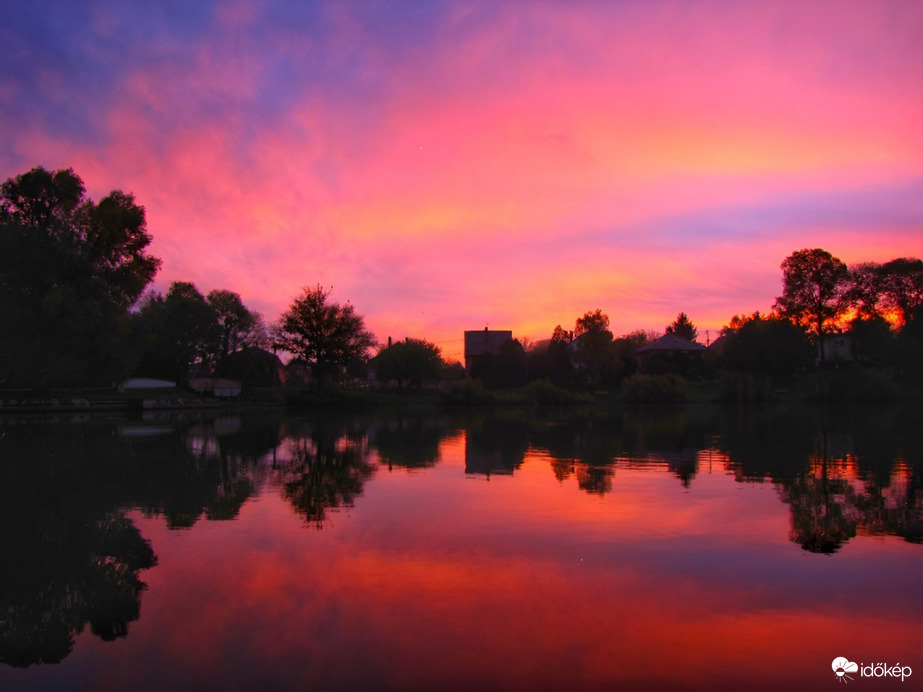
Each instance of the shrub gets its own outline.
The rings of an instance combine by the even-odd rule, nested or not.
[[[771,377],[766,374],[749,373],[733,371],[723,371],[720,375],[719,383],[720,387],[720,400],[724,402],[738,402],[738,403],[771,401],[774,397]]]
[[[685,380],[676,374],[669,373],[661,375],[637,375],[627,378],[623,384],[626,402],[630,404],[669,404],[682,403],[686,402]]]
[[[862,401],[875,402],[897,401],[901,395],[900,389],[886,372],[880,371],[873,371],[851,370],[843,372],[820,372],[817,376],[814,399],[821,401],[835,402],[848,401],[858,402]]]
[[[440,398],[443,403],[457,405],[478,405],[494,403],[495,399],[494,395],[486,389],[481,382],[477,380],[469,379],[451,382],[440,391]]]
[[[567,390],[557,386],[545,379],[541,379],[531,382],[523,388],[523,394],[525,399],[530,403],[546,406],[573,404],[580,403],[584,403],[587,399]]]

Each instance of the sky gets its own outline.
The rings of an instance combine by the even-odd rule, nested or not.
[[[706,341],[736,314],[769,310],[781,290],[781,262],[796,249],[822,247],[849,264],[923,255],[923,2],[882,0],[789,2],[618,0],[603,1],[358,2],[73,2],[0,0],[0,180],[36,167],[75,169],[94,200],[121,188],[146,208],[152,253],[164,261],[154,286],[164,292],[174,280],[193,281],[203,293],[219,288],[234,290],[269,321],[277,319],[304,287],[332,287],[332,300],[352,303],[381,342],[411,336],[437,342],[448,359],[461,359],[464,329],[511,329],[516,337],[540,340],[597,307],[607,313],[615,336],[637,329],[661,331],[683,310]]]

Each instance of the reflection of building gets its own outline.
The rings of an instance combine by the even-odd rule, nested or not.
[[[484,475],[488,477],[492,475],[512,475],[518,464],[515,459],[506,459],[501,449],[493,449],[475,448],[468,442],[465,451],[465,473]]]
[[[465,369],[470,371],[474,358],[481,355],[490,354],[495,356],[499,355],[501,346],[506,342],[512,340],[512,330],[490,330],[486,328],[482,331],[464,331],[464,345]]]

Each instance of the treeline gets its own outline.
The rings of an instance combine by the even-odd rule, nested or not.
[[[162,263],[146,251],[151,241],[144,207],[137,204],[132,195],[115,190],[98,202],[88,198],[83,182],[71,169],[49,172],[40,167],[4,182],[0,189],[0,324],[4,325],[0,342],[0,387],[113,386],[133,373],[179,380],[186,378],[190,364],[198,362],[213,366],[230,353],[247,345],[268,345],[268,333],[260,315],[246,308],[237,293],[218,289],[203,297],[192,283],[175,282],[165,295],[146,290]]]
[[[558,325],[547,341],[524,345],[515,340],[503,345],[497,353],[475,357],[470,373],[490,387],[519,386],[540,378],[564,387],[591,388],[618,386],[634,374],[672,374],[695,378],[741,373],[763,377],[763,388],[783,384],[791,377],[819,367],[838,367],[847,363],[866,368],[881,368],[904,375],[923,375],[923,259],[899,258],[882,264],[866,262],[850,267],[823,249],[798,250],[781,262],[783,291],[767,314],[734,315],[706,351],[698,342],[698,330],[686,313],[681,313],[662,333],[635,331],[616,338],[609,328],[609,316],[600,310],[589,311],[575,321],[572,331]],[[678,340],[659,340],[666,335],[676,336]]]
[[[722,371],[765,374],[778,380],[845,355],[833,337],[848,337],[850,360],[919,373],[923,357],[923,260],[902,257],[883,264],[865,263],[850,267],[821,248],[796,251],[781,264],[783,291],[768,314],[734,315],[706,357],[695,325],[684,312],[664,330],[691,347],[654,349],[660,334],[638,330],[615,338],[607,314],[597,308],[577,318],[571,330],[558,325],[546,340],[533,343],[510,340],[495,353],[476,356],[467,373],[461,365],[445,363],[437,346],[423,338],[409,338],[382,348],[370,359],[377,343],[352,305],[332,302],[329,288],[305,288],[276,323],[268,324],[232,290],[218,289],[204,295],[190,282],[174,282],[164,295],[148,289],[162,262],[147,251],[151,241],[144,208],[129,194],[116,190],[97,202],[87,197],[83,181],[70,169],[49,172],[39,167],[3,182],[0,193],[0,388],[27,388],[112,386],[135,374],[184,382],[193,366],[202,372],[221,372],[221,363],[247,346],[289,353],[315,384],[372,374],[379,383],[415,388],[440,379],[475,378],[489,388],[520,387],[532,381],[546,381],[559,387],[588,389],[615,386],[637,373],[669,373],[692,377],[713,376]]]

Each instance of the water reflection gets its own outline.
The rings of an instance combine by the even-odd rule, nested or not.
[[[0,549],[4,568],[0,569],[0,662],[16,667],[60,662],[71,652],[75,638],[89,623],[92,633],[107,642],[127,635],[129,623],[139,618],[141,593],[145,586],[139,575],[158,561],[150,545],[121,510],[125,495],[116,488],[119,459],[111,428],[89,436],[68,434],[58,426],[23,425],[11,430],[4,428],[0,456]]]
[[[283,494],[298,514],[304,517],[305,521],[319,529],[323,528],[329,510],[352,506],[356,498],[362,494],[365,481],[371,477],[375,470],[369,460],[367,435],[363,427],[358,427],[339,417],[323,417],[311,422],[301,422],[290,429],[285,459],[281,466],[276,462]]]
[[[425,608],[464,614],[474,585],[489,582],[508,601],[494,604],[512,619],[546,607],[544,593],[529,594],[513,575],[534,575],[538,566],[548,570],[542,589],[552,582],[577,591],[557,594],[597,627],[598,616],[573,601],[579,591],[614,582],[643,599],[629,618],[642,619],[642,610],[667,614],[671,589],[721,609],[707,582],[718,579],[721,592],[771,578],[764,555],[747,553],[730,568],[711,570],[708,560],[728,562],[730,553],[747,550],[721,533],[736,524],[754,545],[782,542],[789,553],[839,554],[870,536],[894,535],[919,545],[923,520],[923,447],[918,435],[921,414],[901,408],[835,412],[824,408],[702,408],[548,415],[508,410],[448,416],[323,415],[290,419],[275,411],[243,412],[237,415],[160,417],[131,421],[0,420],[0,542],[4,565],[0,578],[0,663],[18,667],[65,661],[85,626],[100,640],[123,639],[139,616],[146,572],[159,563],[148,534],[153,524],[176,536],[198,531],[203,521],[233,527],[247,521],[248,502],[269,495],[280,499],[301,524],[318,529],[292,540],[303,547],[313,534],[337,546],[331,515],[344,508],[391,513],[385,525],[352,538],[347,552],[331,548],[322,567],[312,564],[311,596],[294,576],[287,585],[297,599],[322,603],[343,582],[356,585],[365,600],[381,586],[397,589],[382,573],[387,569],[412,582],[425,604],[403,606],[425,620]],[[746,501],[713,484],[717,477],[739,490],[762,486],[789,527],[748,512]],[[388,629],[394,603],[364,601],[348,616]],[[683,544],[697,521],[684,516],[695,511],[714,514],[711,527],[723,527],[694,549]],[[670,548],[654,561],[626,567],[651,547],[637,547],[652,536],[668,536]],[[266,550],[262,555],[274,586],[292,566]],[[236,575],[213,575],[209,587],[232,601]],[[579,544],[581,555],[565,565],[544,563],[546,551],[566,552]],[[569,572],[583,556],[595,555],[598,565],[592,576]],[[637,586],[652,580],[672,585],[658,596]],[[494,520],[483,509],[488,496],[506,511]],[[553,494],[541,478],[559,489],[577,488],[571,495]],[[561,628],[563,615],[544,612],[545,619]],[[459,482],[472,477],[498,480],[490,485]],[[619,509],[608,514],[605,499],[619,497]],[[265,524],[260,530],[271,536],[278,526]],[[517,538],[502,536],[505,524]],[[386,488],[396,500],[381,500]],[[629,510],[638,523],[626,523]]]

